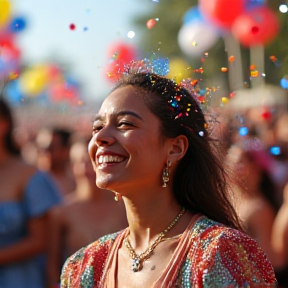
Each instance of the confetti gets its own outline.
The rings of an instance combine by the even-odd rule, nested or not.
[[[204,132],[203,131],[199,131],[198,135],[199,133],[199,136],[203,137],[204,136]]]
[[[246,136],[247,135],[249,131],[247,127],[240,127],[239,130],[239,135],[242,136]]]
[[[75,24],[71,23],[73,24],[70,24],[69,28],[71,29],[69,30],[75,30],[76,28]]]
[[[235,56],[230,56],[228,59],[229,62],[231,63],[235,61]]]
[[[154,19],[149,19],[146,23],[147,28],[150,29],[151,29],[156,25],[157,21]]]
[[[270,153],[273,155],[280,155],[281,154],[281,150],[280,147],[276,146],[274,146],[270,148]]]
[[[221,70],[221,72],[226,73],[228,70],[228,68],[226,67],[222,67]]]

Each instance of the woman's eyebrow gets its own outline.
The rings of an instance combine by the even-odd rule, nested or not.
[[[143,121],[143,119],[136,113],[132,111],[121,111],[117,113],[117,117],[118,116],[130,115],[135,117]]]
[[[103,115],[99,114],[96,114],[93,120],[93,121],[102,120],[103,120],[104,116],[103,118]]]

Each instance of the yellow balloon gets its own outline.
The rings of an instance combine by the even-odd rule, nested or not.
[[[10,17],[10,4],[8,0],[0,0],[0,27],[5,26],[5,25],[8,21]]]
[[[48,72],[46,66],[36,66],[30,69],[25,71],[21,76],[19,80],[20,82],[20,87],[22,92],[28,96],[35,96],[41,93],[44,89],[48,81]]]
[[[167,77],[173,79],[177,84],[181,82],[184,79],[191,77],[191,71],[189,65],[182,59],[180,58],[170,59],[169,70]]]

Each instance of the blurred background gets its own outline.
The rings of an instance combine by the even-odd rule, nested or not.
[[[86,146],[90,135],[93,116],[122,73],[132,65],[171,78],[180,85],[184,85],[197,98],[206,114],[211,136],[219,141],[223,160],[236,176],[232,180],[234,205],[246,232],[256,239],[267,254],[275,269],[281,287],[288,287],[288,116],[288,40],[288,0],[63,0],[0,0],[0,78],[1,96],[9,105],[15,118],[15,127],[9,127],[21,149],[21,156],[28,163],[34,165],[42,171],[48,171],[53,176],[64,199],[68,195],[74,195],[83,205],[81,212],[68,202],[63,211],[52,216],[54,223],[70,223],[70,228],[76,223],[70,219],[63,220],[64,215],[87,215],[78,226],[89,230],[86,200],[92,201],[101,211],[99,204],[107,200],[95,187],[95,179],[87,154]],[[59,255],[50,262],[52,284],[58,281],[61,265],[67,255]],[[68,254],[108,231],[99,229],[88,239],[83,239],[67,248]],[[124,220],[116,228],[110,223],[111,232],[125,225]],[[59,249],[59,238],[54,241]]]

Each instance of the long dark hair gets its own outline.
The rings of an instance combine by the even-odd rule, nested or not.
[[[5,138],[4,139],[4,143],[5,147],[10,154],[15,155],[20,155],[20,149],[18,145],[16,143],[13,136],[14,128],[14,121],[11,109],[7,102],[2,98],[4,97],[0,97],[0,119],[4,119],[4,121],[7,121],[8,125],[7,133]]]
[[[161,123],[162,132],[165,137],[172,138],[182,135],[186,136],[189,142],[188,150],[177,166],[174,177],[173,190],[174,196],[179,204],[194,213],[202,213],[211,219],[237,229],[242,229],[235,211],[229,200],[228,187],[225,170],[211,145],[204,114],[196,98],[185,88],[176,84],[173,80],[151,73],[139,72],[131,70],[121,76],[114,89],[115,90],[120,87],[131,85],[143,93],[139,93],[144,100],[149,109],[158,117]]]

